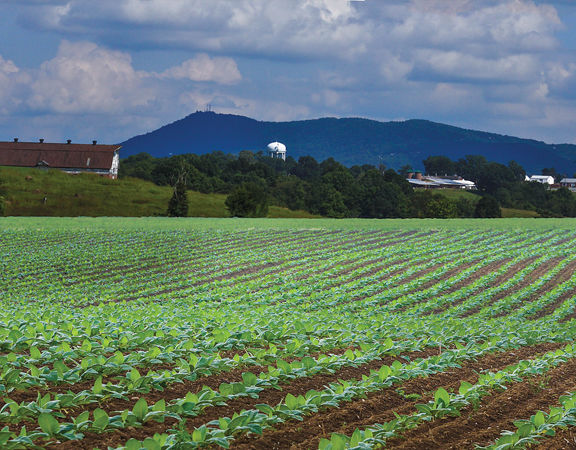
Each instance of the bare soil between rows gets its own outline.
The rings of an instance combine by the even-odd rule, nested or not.
[[[39,393],[43,396],[47,394],[62,394],[71,392],[75,394],[85,390],[92,390],[96,378],[84,380],[73,384],[61,384],[40,388],[32,388],[24,390],[16,390],[6,396],[18,403],[35,401]],[[243,365],[235,369],[198,377],[197,380],[191,382],[185,381],[191,389],[196,385],[200,385],[200,388],[204,385],[214,388],[217,388],[221,382],[232,382],[230,381],[217,381],[225,378],[234,381],[241,381],[241,376],[242,372],[250,372],[258,374],[267,369],[267,364],[261,365]],[[306,356],[317,357],[321,354],[330,355],[343,355],[348,349],[355,350],[356,348],[350,346],[328,349],[321,352],[312,353]],[[136,365],[132,366],[140,369],[144,368],[158,372],[175,369],[175,364],[171,363],[165,363],[156,365]],[[126,371],[119,371],[104,376],[102,381],[104,385],[109,382],[114,383],[126,373]],[[244,352],[237,350],[219,351],[221,358],[232,358],[237,354],[244,356]],[[285,362],[291,362],[302,358],[289,355],[280,355]],[[173,386],[180,386],[180,383],[175,383],[167,386],[165,389],[169,389]],[[0,408],[6,403],[0,402]],[[101,403],[99,407],[105,407]],[[162,395],[157,399],[164,398]]]
[[[442,295],[449,295],[465,287],[470,285],[476,281],[497,271],[504,265],[510,261],[510,258],[506,258],[492,262],[476,271],[469,277],[460,281],[449,288]],[[464,297],[454,302],[435,309],[424,314],[425,316],[439,314],[446,311],[447,308],[451,308],[459,305],[465,301],[467,297]],[[497,282],[494,280],[484,287],[484,288],[493,286]]]
[[[572,450],[576,449],[576,430],[572,427],[570,428],[557,430],[555,437],[550,437],[540,440],[541,443],[534,446],[531,448],[538,450]]]
[[[540,410],[549,410],[550,406],[558,405],[558,398],[565,393],[576,389],[576,359],[572,359],[540,376],[510,385],[503,392],[495,392],[483,398],[477,410],[469,409],[459,417],[447,417],[437,421],[427,423],[399,438],[389,441],[389,448],[402,449],[473,449],[475,445],[489,445],[500,436],[503,430],[517,430],[513,423],[516,419],[526,419]]]
[[[573,277],[576,270],[576,259],[568,264],[565,268],[562,269],[558,275],[543,286],[539,291],[545,292],[549,291],[571,279]],[[574,295],[574,289],[567,292],[551,303],[540,310],[528,318],[534,320],[543,317],[552,313],[568,298]]]
[[[232,400],[222,407],[209,407],[199,416],[187,420],[187,427],[191,430],[212,420],[231,415],[244,409],[249,409],[260,403],[277,404],[289,393],[296,396],[301,395],[312,389],[322,389],[329,384],[342,379],[358,379],[385,364],[389,365],[396,361],[407,357],[411,359],[424,358],[439,354],[440,350],[436,348],[432,348],[422,351],[405,353],[395,356],[387,356],[357,367],[346,367],[334,373],[323,373],[310,377],[294,379],[288,384],[281,385],[282,391],[271,388],[262,391],[256,399],[245,397]],[[87,448],[98,445],[116,447],[122,445],[130,438],[142,440],[155,434],[164,432],[172,427],[176,421],[168,419],[165,423],[149,422],[140,428],[118,430],[113,433],[98,434],[94,433],[87,433],[81,444]],[[210,379],[208,383],[206,379],[200,379],[195,382],[172,385],[165,391],[141,395],[151,404],[161,399],[168,401],[184,397],[189,392],[197,392],[205,385],[216,388],[223,382],[241,381],[241,373],[248,371],[244,369],[234,373],[235,378],[231,378],[231,373],[220,374]],[[132,407],[139,397],[134,397],[129,400],[113,400],[106,403],[106,411],[112,411],[121,410]],[[49,448],[70,449],[78,448],[78,442],[70,441],[59,444],[54,444]],[[87,405],[85,409],[94,410],[98,405]]]
[[[290,421],[264,432],[262,436],[249,435],[241,437],[234,442],[231,448],[244,450],[255,449],[263,450],[274,449],[300,449],[317,448],[320,438],[329,438],[331,433],[343,433],[350,434],[358,427],[363,427],[393,419],[394,412],[406,407],[413,407],[414,402],[408,400],[396,390],[401,388],[405,394],[416,394],[425,395],[439,387],[457,388],[463,380],[477,380],[477,372],[484,370],[496,370],[524,359],[564,346],[566,344],[554,343],[546,343],[512,350],[506,352],[486,355],[475,361],[463,361],[460,368],[456,368],[424,378],[416,378],[384,390],[369,394],[366,399],[361,399],[349,404],[343,404],[339,409],[329,409],[309,417],[303,422]]]
[[[466,318],[476,314],[486,307],[494,304],[498,301],[528,286],[536,281],[545,273],[549,270],[549,266],[540,266],[529,273],[517,284],[497,294],[487,302],[477,306],[461,314],[460,317]],[[505,282],[511,278],[517,273],[523,270],[535,261],[538,257],[530,257],[514,265],[509,271],[498,278],[492,285],[497,286]],[[558,257],[553,259],[557,262],[562,259]]]

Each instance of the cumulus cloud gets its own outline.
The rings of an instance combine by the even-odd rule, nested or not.
[[[13,61],[5,59],[0,54],[0,114],[5,115],[17,109],[22,104],[23,90],[29,80],[29,78],[26,73],[16,66],[16,65]]]
[[[459,81],[473,81],[501,83],[529,81],[540,75],[541,69],[539,62],[533,55],[523,54],[515,54],[498,58],[486,58],[474,56],[457,51],[420,51],[417,56],[420,72],[419,76],[429,79],[437,77],[442,81],[446,80]]]
[[[0,57],[0,74],[4,75],[4,76],[12,74],[19,72],[19,68],[15,65],[13,61],[4,59],[1,55]]]
[[[234,54],[261,54],[278,58],[319,56],[327,53],[349,55],[362,51],[365,27],[355,22],[356,10],[348,0],[211,0],[209,8],[203,0],[100,0],[96,3],[89,0],[71,0],[64,5],[57,4],[31,8],[27,12],[26,20],[32,26],[63,33],[95,34],[97,38],[104,39],[121,26],[129,43],[154,48],[184,48],[204,52],[230,52]]]
[[[184,61],[181,65],[170,68],[164,71],[160,76],[164,78],[183,79],[195,81],[209,81],[222,84],[233,84],[238,82],[243,78],[238,68],[236,62],[230,58],[222,58],[220,57],[212,58],[206,54],[200,54],[195,58]]]
[[[19,71],[31,77],[27,106],[32,110],[53,111],[63,114],[83,111],[122,114],[135,117],[157,114],[159,125],[179,112],[212,103],[224,112],[237,112],[265,119],[283,117],[291,119],[322,115],[366,115],[378,118],[421,117],[518,135],[531,135],[536,119],[544,128],[543,110],[552,118],[572,107],[576,90],[576,56],[562,49],[559,33],[565,26],[558,12],[576,3],[564,0],[211,0],[208,8],[203,0],[0,0],[22,11],[21,20],[30,29],[40,29],[68,40],[55,57],[35,71]],[[133,61],[146,61],[145,54],[178,53],[178,62],[168,67],[150,57],[146,67],[137,69]],[[0,88],[14,82],[15,74],[3,74],[0,61]],[[92,44],[75,42],[88,39]]]
[[[21,70],[15,63],[0,56],[0,97],[6,102],[10,101],[12,105],[25,104],[30,111],[37,111],[67,114],[74,113],[95,114],[116,114],[147,109],[155,109],[161,101],[171,102],[171,97],[183,86],[173,84],[175,80],[184,82],[230,84],[240,81],[242,76],[234,60],[230,58],[211,58],[206,55],[199,55],[176,66],[168,68],[160,74],[135,69],[130,55],[125,52],[107,49],[90,42],[77,42],[63,41],[55,57],[42,63],[38,69]]]
[[[190,103],[175,102],[182,91],[194,87],[199,90],[206,86],[230,85],[241,80],[242,76],[234,60],[230,58],[214,58],[201,54],[176,66],[169,67],[161,73],[135,69],[131,56],[127,52],[109,49],[90,42],[79,42],[63,41],[54,57],[42,63],[38,69],[21,69],[12,61],[0,56],[0,117],[0,122],[10,116],[26,117],[25,122],[37,129],[46,129],[44,136],[50,136],[49,126],[86,122],[80,128],[94,130],[94,124],[90,125],[96,115],[98,123],[108,122],[105,126],[107,133],[123,124],[130,129],[162,125],[168,117],[174,120],[189,112]],[[45,117],[43,125],[33,118],[40,116]],[[125,128],[118,137],[127,138]],[[204,107],[204,104],[194,104],[195,108]],[[66,118],[54,121],[54,117]]]
[[[31,95],[28,102],[31,108],[58,112],[62,113],[81,112],[91,113],[95,112],[108,113],[121,111],[129,106],[145,105],[150,98],[150,93],[147,93],[142,84],[142,76],[135,71],[131,62],[131,57],[127,54],[102,48],[92,43],[84,42],[74,43],[66,41],[61,44],[56,57],[42,64],[31,86]]]

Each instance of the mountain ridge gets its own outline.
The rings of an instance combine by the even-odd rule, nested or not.
[[[242,150],[264,151],[268,142],[281,141],[288,147],[288,155],[296,158],[309,155],[320,161],[332,157],[345,165],[380,164],[397,169],[407,163],[418,169],[422,168],[422,160],[433,155],[443,155],[455,160],[470,154],[484,155],[488,160],[504,163],[515,160],[531,173],[539,172],[543,167],[552,167],[571,174],[576,171],[576,144],[548,144],[542,141],[462,128],[422,119],[384,122],[363,118],[342,118],[328,117],[306,120],[283,122],[260,121],[244,116],[199,111],[145,134],[135,136],[122,143],[121,156],[125,157],[143,152],[159,157],[188,153],[202,154],[217,151],[228,153],[237,153]]]

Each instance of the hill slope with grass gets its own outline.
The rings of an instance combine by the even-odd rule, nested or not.
[[[160,216],[165,215],[172,192],[172,187],[160,186],[140,179],[128,178],[115,180],[91,174],[70,175],[56,170],[45,170],[1,167],[0,170],[1,190],[6,201],[6,216],[59,216],[63,217],[88,216],[121,216],[125,217]],[[189,217],[228,217],[229,215],[224,203],[227,196],[220,194],[204,194],[189,190],[188,195],[190,204]],[[303,211],[294,211],[272,205],[269,210],[269,216],[279,218],[299,218],[318,217]]]

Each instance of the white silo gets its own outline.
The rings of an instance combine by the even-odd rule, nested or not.
[[[283,144],[279,142],[273,142],[269,144],[268,143],[267,149],[268,147],[268,156],[269,156],[273,158],[279,158],[283,160],[287,159],[286,158],[286,146]]]

